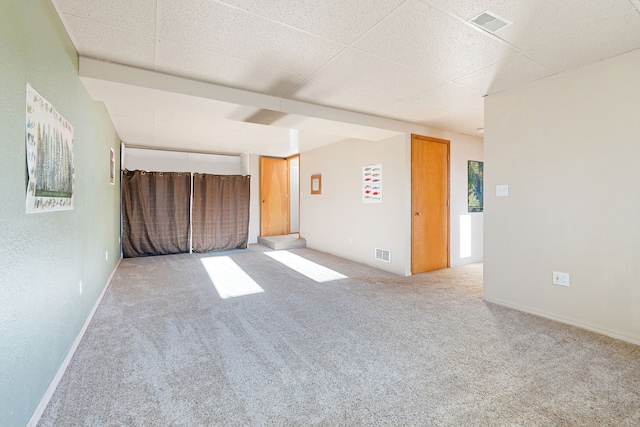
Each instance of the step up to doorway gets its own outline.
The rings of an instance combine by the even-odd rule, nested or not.
[[[266,237],[258,236],[258,243],[265,246],[275,250],[291,249],[296,248],[302,248],[306,247],[306,241],[304,238],[300,238],[298,234],[289,234],[291,235],[271,236]]]

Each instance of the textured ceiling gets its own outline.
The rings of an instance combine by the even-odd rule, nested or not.
[[[638,0],[327,0],[110,0],[52,0],[80,56],[87,57],[275,97],[364,113],[476,136],[476,129],[483,127],[483,95],[497,92],[640,48],[640,14]],[[219,115],[201,114],[189,107],[178,113],[174,104],[155,104],[142,95],[104,89],[103,99],[124,142],[133,145],[220,152],[253,152],[264,154],[255,138],[290,139],[290,130],[261,124],[234,121]],[[487,9],[513,23],[492,35],[475,27],[467,21]],[[323,135],[322,127],[303,131],[310,142],[301,151],[336,141],[336,135]],[[216,133],[216,141],[205,144],[197,135]],[[254,142],[243,144],[238,142],[247,138]],[[200,140],[198,148],[189,145]]]

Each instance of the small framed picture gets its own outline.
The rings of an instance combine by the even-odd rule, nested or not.
[[[321,194],[321,176],[322,175],[318,174],[316,175],[312,175],[311,178],[311,194]]]
[[[113,185],[115,184],[115,155],[114,150],[112,147],[110,150],[110,184]]]

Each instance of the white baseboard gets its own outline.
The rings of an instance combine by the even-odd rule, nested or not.
[[[451,263],[450,267],[453,268],[476,263],[481,263],[483,262],[483,258],[466,258],[464,259],[458,261],[460,262],[452,263]]]
[[[115,266],[107,282],[84,323],[66,356],[35,411],[29,421],[26,427],[36,427],[65,372],[77,349],[97,309],[101,302],[122,259],[122,257]]]
[[[561,317],[526,307],[492,298],[488,298],[483,296],[483,300],[492,303],[542,317],[565,324],[573,326],[623,341],[640,346],[640,339],[624,335],[577,321]]]

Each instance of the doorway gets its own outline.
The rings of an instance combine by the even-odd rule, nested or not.
[[[289,228],[289,203],[288,192],[289,182],[288,163],[286,159],[266,157],[260,157],[260,235],[265,237],[288,234]]]
[[[284,158],[260,157],[260,233],[262,237],[286,235],[299,232],[299,154],[283,159]]]
[[[411,273],[415,274],[449,267],[450,260],[449,251],[449,165],[450,141],[417,135],[412,135],[412,143],[411,172],[412,182],[411,186],[412,202]]]

